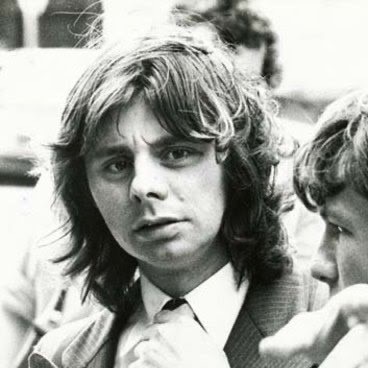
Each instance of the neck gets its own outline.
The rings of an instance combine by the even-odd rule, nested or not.
[[[203,262],[192,262],[185,267],[180,268],[160,269],[155,269],[146,264],[140,264],[140,270],[153,284],[172,297],[180,297],[185,295],[194,289],[209,278],[225,265],[230,260],[225,250],[220,256],[213,259],[209,258],[205,264]]]

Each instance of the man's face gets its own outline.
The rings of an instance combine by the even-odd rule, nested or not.
[[[330,287],[331,293],[333,294],[351,285],[359,283],[368,283],[368,200],[350,187],[348,187],[336,195],[327,199],[325,205],[319,209],[320,214],[323,218],[325,223],[325,232],[312,267],[312,272],[313,276],[327,283]]]
[[[142,271],[153,280],[157,273],[169,272],[190,271],[194,277],[202,272],[208,272],[213,268],[218,269],[220,264],[225,264],[226,252],[224,246],[215,241],[220,227],[225,206],[225,189],[223,169],[215,160],[214,143],[195,143],[173,136],[162,128],[149,108],[142,101],[137,101],[128,109],[105,121],[97,144],[86,157],[86,169],[89,186],[95,202],[113,236],[124,250],[137,259]]]

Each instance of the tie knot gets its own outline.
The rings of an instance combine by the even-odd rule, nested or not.
[[[165,304],[162,308],[162,310],[166,310],[173,311],[181,306],[188,303],[187,302],[184,298],[174,298],[172,299],[171,299],[167,302]]]
[[[203,325],[201,323],[195,314],[188,302],[183,298],[173,298],[166,302],[162,308],[162,310],[166,310],[171,311],[178,310],[178,314],[186,316],[192,318],[204,329]],[[179,310],[179,307],[183,307],[181,308]]]

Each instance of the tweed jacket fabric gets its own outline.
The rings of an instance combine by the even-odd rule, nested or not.
[[[264,337],[274,333],[291,319],[295,314],[320,307],[327,297],[324,289],[307,275],[294,272],[269,285],[251,285],[249,289],[244,303],[233,327],[224,349],[232,368],[306,368],[311,367],[311,363],[301,359],[296,359],[287,362],[265,361],[259,356],[258,347],[260,340]],[[104,309],[96,316],[64,326],[46,335],[40,342],[29,358],[30,368],[113,368],[115,355],[120,334],[129,315],[116,315]]]

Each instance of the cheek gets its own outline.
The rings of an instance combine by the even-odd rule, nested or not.
[[[113,234],[115,238],[119,237],[123,234],[120,234],[123,228],[123,224],[129,225],[129,217],[130,219],[128,208],[126,204],[126,200],[121,188],[119,191],[115,187],[95,185],[91,181],[90,186],[92,195],[94,199],[95,203],[108,227]],[[121,210],[123,207],[125,210]]]
[[[355,277],[356,281],[355,283],[368,283],[368,237],[367,239],[368,234],[364,234],[365,236],[354,248],[354,259],[355,261],[353,266],[352,264],[352,273]]]
[[[359,283],[368,283],[368,247],[361,243],[353,242],[346,242],[339,250],[338,255],[338,259],[339,269],[341,281],[344,287]]]
[[[214,223],[214,226],[218,227],[221,221],[225,207],[225,182],[223,173],[216,167],[214,170],[210,171],[205,175],[201,176],[201,179],[197,186],[192,185],[189,193],[192,193],[193,203],[196,207],[197,211],[200,211],[202,216],[210,222]],[[198,188],[196,191],[196,198],[193,198],[193,188]]]

